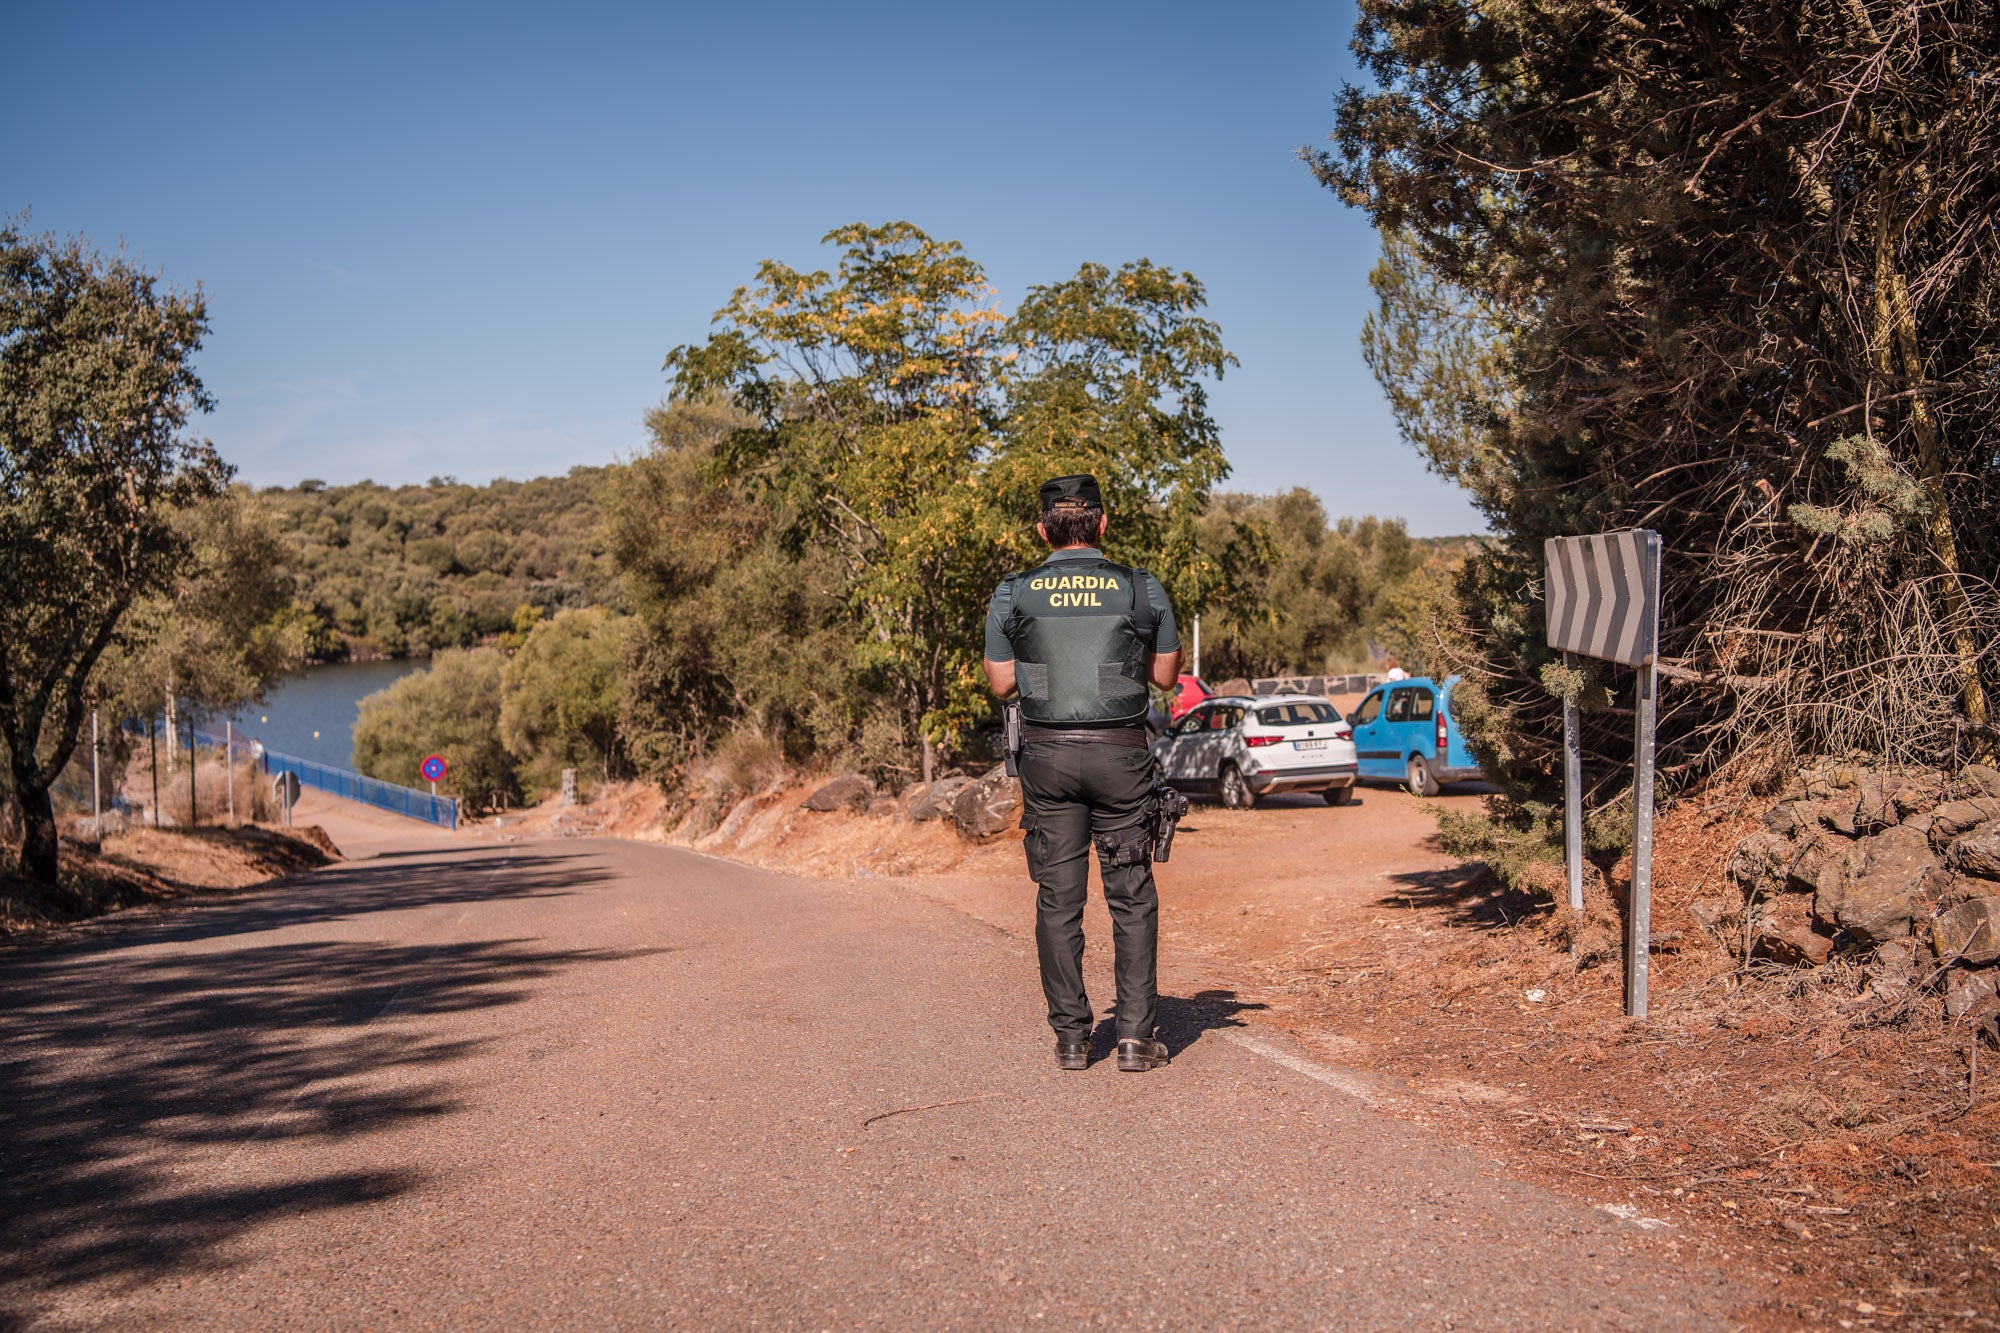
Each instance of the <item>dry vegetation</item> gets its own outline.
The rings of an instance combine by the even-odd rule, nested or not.
[[[1566,1186],[1705,1233],[1726,1249],[1764,1261],[1742,1266],[1752,1282],[1773,1274],[1758,1320],[1785,1328],[1807,1318],[1913,1326],[1989,1320],[2000,1299],[2000,1219],[1990,1195],[2000,1168],[2000,1101],[1993,1076],[2000,1059],[1969,1023],[1946,1023],[1940,1000],[1907,971],[1845,959],[1798,971],[1742,956],[1701,926],[1693,905],[1727,883],[1727,862],[1741,837],[1760,823],[1738,800],[1717,795],[1710,804],[1682,803],[1659,823],[1650,1022],[1625,1020],[1616,951],[1590,963],[1591,933],[1539,898],[1505,888],[1477,866],[1429,877],[1385,899],[1378,929],[1304,941],[1296,954],[1265,966],[1287,1027],[1336,1062],[1355,1039],[1369,1042],[1376,1063],[1431,1099],[1468,1105],[1468,1131],[1500,1138]],[[1588,965],[1578,968],[1566,944],[1581,936]]]
[[[341,858],[331,841],[316,827],[281,829],[247,825],[231,828],[205,828],[189,831],[137,828],[105,837],[101,844],[66,842],[61,857],[61,882],[55,890],[15,874],[11,866],[0,867],[0,937],[16,936],[134,906],[164,902],[199,893],[245,888],[329,864]]]

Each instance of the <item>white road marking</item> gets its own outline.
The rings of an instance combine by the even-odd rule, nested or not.
[[[1262,1057],[1349,1095],[1372,1107],[1381,1101],[1374,1091],[1359,1077],[1288,1052],[1244,1029],[1223,1029],[1222,1035],[1236,1044]]]
[[[1665,1220],[1643,1215],[1634,1205],[1621,1203],[1597,1204],[1598,1209],[1618,1219],[1632,1224],[1646,1231],[1654,1231],[1671,1228],[1673,1224]]]

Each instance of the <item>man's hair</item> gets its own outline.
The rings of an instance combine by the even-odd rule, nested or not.
[[[1041,520],[1047,539],[1053,548],[1095,543],[1098,537],[1098,526],[1105,513],[1100,507],[1088,505],[1061,504],[1045,512]]]

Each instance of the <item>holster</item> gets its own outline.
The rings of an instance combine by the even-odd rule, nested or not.
[[[1152,821],[1152,855],[1155,862],[1165,863],[1170,859],[1171,849],[1178,824],[1191,807],[1187,796],[1170,786],[1156,782],[1153,792],[1154,801]]]
[[[1020,702],[1016,701],[1003,704],[1003,758],[1006,775],[1019,777],[1019,759],[1022,743],[1022,716]]]

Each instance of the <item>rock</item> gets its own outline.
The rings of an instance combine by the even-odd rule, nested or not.
[[[971,784],[970,780],[962,776],[946,776],[926,786],[920,785],[914,788],[914,798],[906,793],[903,816],[913,822],[925,822],[950,816],[953,800],[960,791]]]
[[[1988,798],[2000,798],[2000,770],[1984,764],[1967,764],[1961,772],[1961,779],[1976,787]]]
[[[1851,845],[1814,827],[1808,834],[1787,870],[1788,887],[1800,892],[1810,892],[1823,897],[1838,897],[1847,877],[1847,866]]]
[[[1775,831],[1764,831],[1749,835],[1740,843],[1729,864],[1728,870],[1748,898],[1783,883],[1796,854],[1796,849],[1789,838]]]
[[[1934,813],[1933,833],[1936,838],[1947,841],[1981,824],[2000,817],[2000,798],[1981,797],[1969,800],[1951,801],[1938,806]]]
[[[1816,820],[1816,812],[1810,804],[1788,801],[1780,804],[1767,811],[1762,821],[1767,831],[1788,838],[1810,827]]]
[[[1885,941],[1876,951],[1875,964],[1886,975],[1897,975],[1907,978],[1914,973],[1921,944],[1912,936]]]
[[[1915,830],[1897,827],[1864,841],[1859,847],[1860,861],[1836,893],[1821,892],[1815,897],[1814,916],[1824,924],[1838,927],[1861,945],[1877,945],[1909,933],[1919,904],[1935,891],[1943,874],[1931,854],[1926,838]]]
[[[1947,864],[1961,873],[1987,880],[2000,879],[2000,821],[1989,821],[1959,836],[1951,842],[1946,857]]]
[[[1824,964],[1830,955],[1833,943],[1831,938],[1817,934],[1804,925],[1781,926],[1774,922],[1766,922],[1761,927],[1755,943],[1755,952],[1777,963],[1790,966],[1818,966]]]
[[[1729,915],[1726,905],[1719,900],[1708,898],[1698,898],[1691,903],[1689,909],[1690,916],[1702,930],[1719,938],[1729,927]]]
[[[1901,817],[1907,819],[1914,815],[1930,813],[1939,802],[1941,794],[1941,783],[1935,778],[1921,776],[1916,778],[1906,779],[1893,794],[1892,798]]]
[[[1932,942],[1939,959],[1982,965],[2000,961],[2000,897],[1978,897],[1962,902],[1938,916],[1932,923]]]
[[[974,840],[990,837],[1018,824],[1018,815],[1022,805],[1020,780],[1007,775],[1003,766],[997,766],[986,775],[959,791],[952,801],[952,818],[960,834]]]
[[[1991,971],[1970,971],[1954,968],[1947,975],[1945,991],[1945,1008],[1948,1019],[1958,1019],[1985,1001],[1993,999],[2000,990],[2000,979]]]
[[[1927,813],[1917,813],[1904,816],[1900,823],[1928,836],[1935,822],[1933,816]]]
[[[887,818],[892,817],[898,812],[899,804],[895,797],[885,796],[878,796],[867,806],[866,813],[870,818]]]
[[[1851,837],[1857,835],[1858,827],[1859,793],[1837,795],[1819,803],[1818,820],[1833,830]]]
[[[813,792],[802,804],[804,809],[823,812],[829,812],[843,809],[866,810],[875,795],[874,783],[859,774],[846,773],[836,776]]]
[[[1856,831],[1865,834],[1874,833],[1897,824],[1899,817],[1891,789],[1880,774],[1869,770],[1861,779],[1855,817]]]
[[[1867,966],[1868,990],[1880,999],[1892,999],[1905,995],[1916,978],[1917,960],[1922,946],[1914,936],[1888,940],[1879,947]]]

